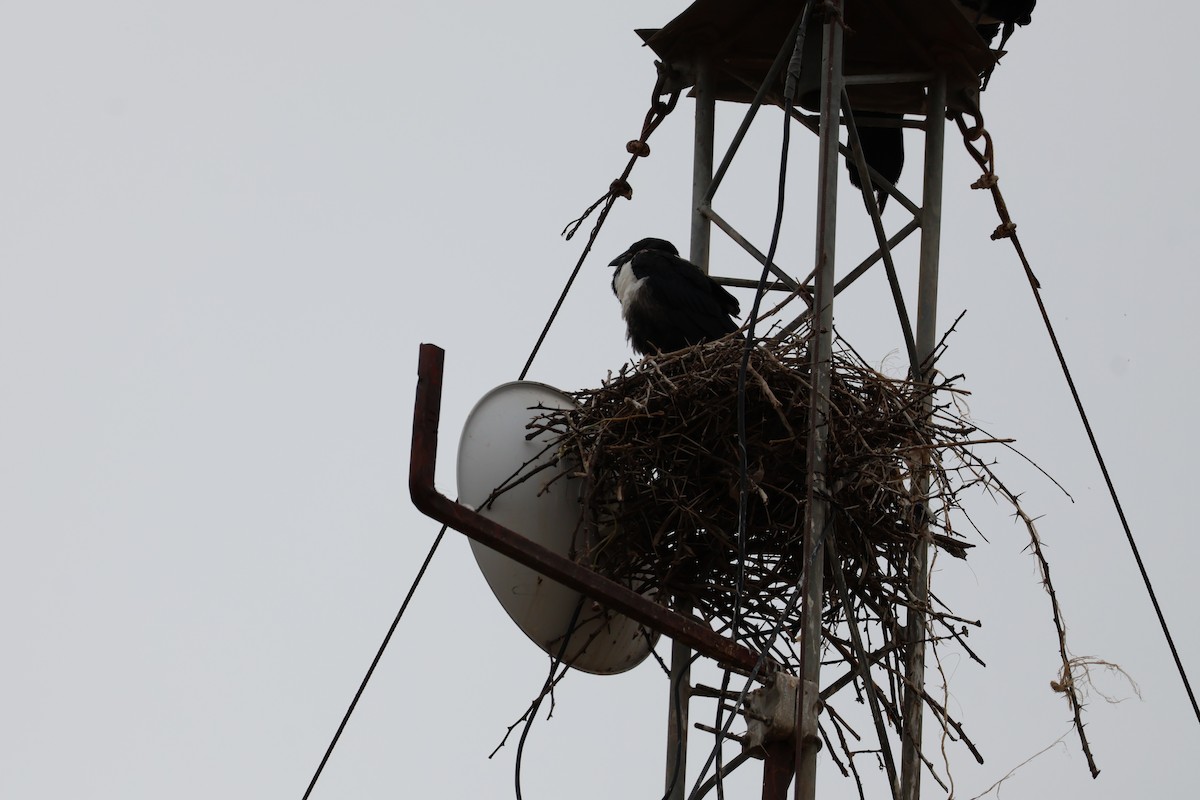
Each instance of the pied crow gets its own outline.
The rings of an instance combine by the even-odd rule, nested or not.
[[[719,338],[737,330],[739,326],[731,317],[736,316],[740,309],[738,300],[694,264],[680,257],[674,245],[662,239],[648,238],[637,241],[609,264],[615,269],[612,284],[613,291],[620,302],[627,329],[627,338],[636,352],[643,355],[671,351]]]

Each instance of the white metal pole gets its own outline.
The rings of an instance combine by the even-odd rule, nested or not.
[[[708,65],[702,61],[694,64],[696,107],[695,114],[692,203],[689,258],[707,274],[709,270],[709,250],[712,224],[700,210],[712,180],[715,124],[715,102]],[[666,763],[666,800],[684,800],[686,785],[686,755],[689,727],[690,669],[693,653],[687,646],[672,642]],[[691,609],[684,606],[676,599],[676,612],[689,613]]]
[[[817,756],[821,743],[818,733],[820,653],[822,634],[824,552],[823,539],[830,524],[826,482],[830,374],[832,354],[833,303],[840,123],[840,104],[843,85],[841,0],[830,1],[822,36],[823,46],[814,299],[814,329],[811,341],[812,381],[808,451],[807,515],[804,536],[807,551],[801,624],[801,684],[796,735],[797,759],[796,800],[815,800]]]
[[[916,329],[916,347],[923,374],[919,380],[930,381],[933,376],[931,360],[937,341],[937,306],[943,176],[944,137],[946,106],[946,76],[940,72],[930,86],[927,97],[924,182],[921,221],[920,269]],[[927,502],[920,539],[910,561],[910,596],[906,635],[905,670],[906,674],[902,709],[901,800],[917,800],[920,796],[925,669],[925,642],[927,635],[927,608],[929,592],[929,508]],[[929,485],[927,464],[919,472],[917,490],[927,497]],[[924,414],[932,413],[932,398],[926,397]]]

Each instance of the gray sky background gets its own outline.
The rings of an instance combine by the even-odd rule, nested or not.
[[[405,484],[418,342],[435,342],[448,350],[438,485],[452,495],[455,443],[467,411],[488,389],[516,377],[583,243],[557,234],[619,174],[648,102],[655,71],[632,29],[664,25],[684,2],[551,3],[158,2],[8,4],[0,31],[0,375],[0,621],[0,798],[299,798],[438,528],[411,508]],[[1200,680],[1194,506],[1196,295],[1194,37],[1200,15],[1193,7],[1046,0],[1016,37],[984,101],[1004,189],[1184,658]],[[965,374],[972,414],[990,432],[1008,436],[1071,491],[1073,503],[1015,455],[996,449],[1000,473],[1039,517],[1074,652],[1120,663],[1142,688],[1140,701],[1120,678],[1097,675],[1099,688],[1125,702],[1090,697],[1086,728],[1103,774],[1091,780],[1073,735],[1010,778],[1002,792],[1024,798],[1196,798],[1200,737],[1013,251],[987,238],[997,222],[988,196],[968,189],[979,170],[949,134],[942,257],[942,326],[967,309],[941,368]],[[487,756],[542,684],[548,660],[511,625],[477,572],[465,538],[449,533],[313,797],[511,797],[515,739],[490,762]],[[1048,687],[1057,672],[1054,630],[1024,534],[1003,507],[980,495],[970,509],[988,536],[965,565],[940,562],[934,588],[962,614],[986,623],[970,640],[988,668],[948,656],[952,706],[986,756],[984,766],[948,742],[956,797],[971,798],[1068,731],[1070,710]],[[523,759],[526,798],[660,797],[668,683],[653,662],[619,677],[572,676],[560,686],[554,718],[534,726]],[[630,357],[605,264],[637,237],[688,238],[692,103],[684,99],[633,174],[634,200],[617,205],[530,376],[568,390],[591,386]],[[778,112],[763,114],[716,205],[765,250],[773,207],[780,125]],[[882,274],[871,274],[838,302],[838,329],[872,362],[902,373],[901,345]],[[812,259],[814,137],[795,128],[781,263],[805,274]],[[843,269],[871,250],[865,216],[845,181],[838,253]],[[718,240],[714,271],[751,278],[757,265]],[[854,784],[827,768],[820,778],[824,798],[854,798]],[[919,197],[919,138],[911,133],[903,189]],[[720,108],[717,142],[727,142],[743,108]],[[748,765],[729,784],[757,797],[758,766]],[[915,282],[915,243],[900,252],[902,277]],[[694,733],[693,768],[711,742]],[[897,206],[886,217],[890,231],[906,221]]]

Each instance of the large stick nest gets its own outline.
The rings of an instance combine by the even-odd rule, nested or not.
[[[897,727],[906,683],[905,625],[918,618],[922,637],[935,648],[950,638],[982,665],[966,642],[969,627],[981,624],[959,616],[923,586],[924,571],[939,552],[963,559],[972,546],[953,527],[953,518],[969,519],[958,498],[973,485],[1006,500],[1024,523],[1052,605],[1067,691],[1084,752],[1093,763],[1081,721],[1081,694],[1071,682],[1078,671],[1068,652],[1060,612],[1034,521],[971,446],[1012,441],[979,436],[960,410],[963,391],[943,377],[932,385],[889,377],[867,365],[847,344],[835,339],[829,385],[814,393],[808,335],[803,331],[754,344],[743,371],[744,340],[731,338],[628,364],[599,388],[578,392],[576,410],[544,410],[531,428],[554,431],[565,473],[584,478],[583,511],[575,556],[603,574],[702,617],[715,628],[773,658],[785,671],[800,671],[794,641],[801,626],[800,587],[817,570],[811,560],[812,544],[823,545],[822,663],[841,666],[843,674],[822,686],[830,718],[818,728],[842,774],[858,776],[854,758],[884,751],[851,747],[846,736],[859,737],[829,701],[839,689],[853,683],[857,698],[874,698],[877,734],[883,742],[883,720]],[[827,442],[824,481],[808,481],[814,395],[828,408],[814,428]],[[935,697],[924,691],[921,698],[950,738],[962,741],[981,763],[983,759],[961,725]],[[812,497],[825,499],[826,519],[808,522]],[[916,556],[923,541],[932,548],[924,567]],[[946,788],[927,757],[921,756],[935,779]]]
[[[585,479],[586,536],[580,537],[579,558],[605,575],[692,609],[722,630],[736,623],[735,637],[756,642],[785,662],[794,660],[786,636],[776,634],[797,628],[800,611],[790,599],[805,572],[810,414],[813,393],[807,336],[795,335],[762,343],[752,348],[744,375],[744,433],[738,434],[739,377],[745,342],[732,338],[629,364],[598,388],[577,393],[578,410],[548,413],[541,423],[561,433],[560,450]],[[819,535],[825,547],[826,573],[836,565],[844,575],[854,618],[882,623],[888,641],[897,627],[896,607],[908,607],[910,558],[924,531],[937,548],[962,559],[971,545],[951,530],[944,510],[954,505],[953,488],[940,457],[944,450],[962,451],[971,429],[938,397],[957,390],[889,378],[868,366],[843,344],[834,350],[825,435],[828,445],[825,488],[814,488],[829,500],[830,515]],[[826,633],[830,635],[847,610],[835,602],[836,581],[826,580]]]

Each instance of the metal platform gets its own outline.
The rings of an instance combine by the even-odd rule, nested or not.
[[[994,65],[999,53],[990,50],[955,0],[858,0],[846,4],[843,70],[852,103],[857,110],[925,114],[925,87],[911,83],[858,84],[856,79],[943,73],[946,77],[949,110],[976,109],[980,74]],[[695,85],[697,64],[711,66],[714,96],[719,101],[750,102],[803,7],[803,0],[698,0],[660,29],[643,29],[636,32],[670,69],[669,79],[675,81],[674,89]],[[812,79],[802,83],[798,104],[809,110],[817,110],[820,88],[817,82],[820,48],[809,48],[804,73]],[[813,39],[818,36],[823,20],[815,15],[808,26]]]

